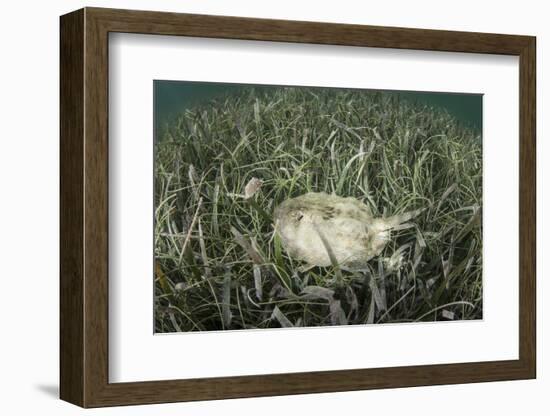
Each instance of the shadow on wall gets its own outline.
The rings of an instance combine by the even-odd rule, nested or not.
[[[44,394],[53,398],[58,399],[59,397],[59,387],[58,385],[48,384],[38,384],[40,385],[35,385],[35,389],[40,392]]]

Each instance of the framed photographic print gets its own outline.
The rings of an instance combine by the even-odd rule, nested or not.
[[[91,8],[61,16],[61,399],[88,407],[524,379],[536,377],[535,291],[535,37]]]

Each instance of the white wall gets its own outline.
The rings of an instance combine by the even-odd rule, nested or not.
[[[182,414],[205,415],[231,413],[271,415],[302,412],[329,413],[437,415],[489,414],[510,415],[521,414],[542,415],[549,413],[550,365],[544,350],[549,332],[542,331],[546,316],[543,300],[550,300],[550,285],[544,284],[543,245],[550,235],[548,223],[543,223],[542,213],[549,203],[543,201],[543,185],[549,170],[542,167],[544,161],[550,162],[550,146],[543,141],[544,103],[550,99],[545,63],[550,53],[550,28],[544,2],[533,0],[513,1],[394,1],[362,2],[350,0],[300,2],[296,0],[259,1],[235,0],[223,2],[212,0],[175,1],[129,0],[115,2],[54,0],[41,2],[20,1],[4,3],[0,16],[1,43],[0,82],[0,190],[0,250],[2,289],[0,297],[0,317],[3,331],[0,343],[0,408],[3,414],[78,414],[81,409],[57,400],[58,370],[58,25],[58,15],[83,6],[96,6],[323,21],[537,35],[538,39],[538,188],[539,196],[538,259],[539,353],[538,380],[346,393],[297,396],[149,406],[88,411],[87,414]]]

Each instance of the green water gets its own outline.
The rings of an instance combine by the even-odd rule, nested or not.
[[[154,83],[154,100],[155,122],[157,131],[164,124],[169,122],[185,110],[213,99],[241,89],[251,85],[238,84],[203,82],[171,81],[157,80]],[[481,132],[482,128],[482,94],[448,93],[434,92],[398,91],[384,91],[389,94],[396,94],[401,98],[409,101],[427,105],[436,108],[443,108],[466,126]],[[277,86],[253,84],[255,88],[269,90],[278,88]]]

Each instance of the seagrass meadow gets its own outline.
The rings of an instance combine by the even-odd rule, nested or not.
[[[156,114],[155,166],[154,299],[155,333],[173,332],[469,320],[482,318],[482,142],[480,129],[465,122],[441,106],[429,105],[392,92],[329,88],[240,86],[189,104],[168,119]],[[417,215],[392,230],[384,249],[359,270],[348,270],[334,261],[327,267],[309,267],[290,255],[275,229],[274,212],[281,202],[311,192],[356,198],[378,219],[415,211]]]

